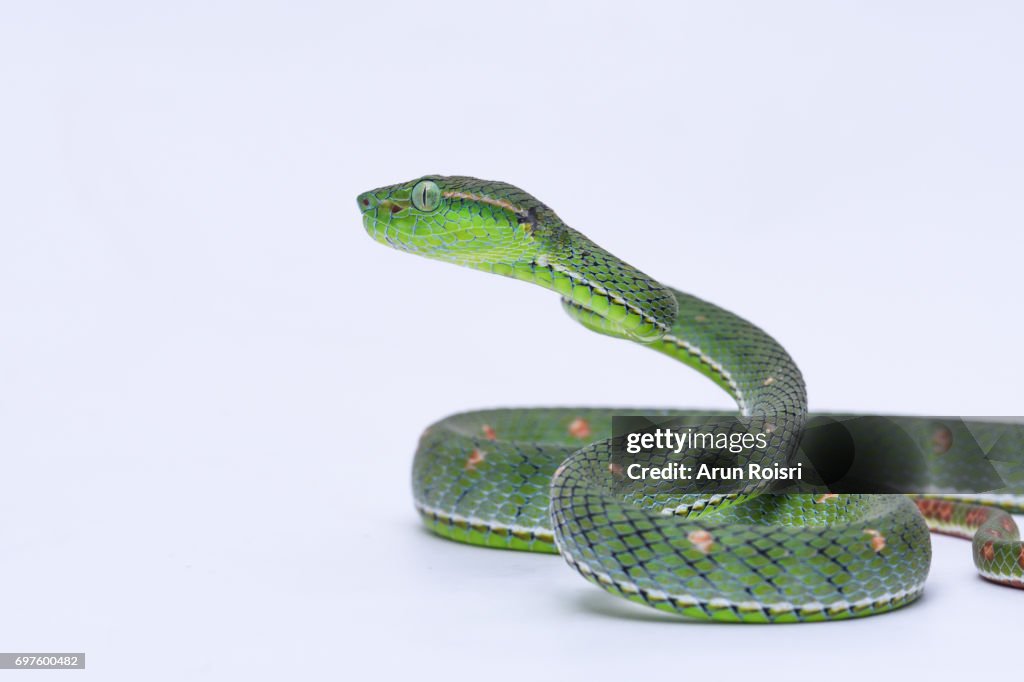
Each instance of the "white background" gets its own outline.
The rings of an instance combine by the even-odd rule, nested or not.
[[[355,4],[77,3],[5,3],[0,28],[0,441],[5,483],[0,500],[0,650],[86,651],[92,679],[360,679],[385,672],[426,679],[582,679],[592,673],[644,678],[752,675],[844,679],[940,667],[946,674],[1011,673],[1024,595],[975,578],[968,543],[936,537],[933,569],[924,601],[896,613],[854,622],[792,627],[739,627],[684,623],[615,599],[579,579],[559,558],[470,548],[434,538],[419,528],[407,481],[419,430],[451,411],[505,404],[729,406],[710,382],[639,347],[590,334],[567,319],[550,292],[386,250],[366,238],[353,200],[357,192],[430,173],[465,174],[514,182],[551,204],[568,223],[657,278],[737,311],[776,335],[804,369],[813,408],[929,414],[1022,414],[1020,289],[1024,169],[1021,10],[1018,3],[519,3],[367,2]]]

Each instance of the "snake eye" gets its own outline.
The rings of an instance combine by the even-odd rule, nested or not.
[[[429,180],[425,180],[417,183],[413,188],[411,194],[411,201],[414,207],[418,210],[427,212],[435,210],[440,203],[441,195],[440,187],[434,182]]]

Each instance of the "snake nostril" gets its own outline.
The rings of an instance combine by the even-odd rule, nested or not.
[[[374,196],[369,192],[358,195],[357,202],[361,209],[365,211],[376,206],[378,202]]]

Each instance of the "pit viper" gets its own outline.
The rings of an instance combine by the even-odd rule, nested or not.
[[[702,412],[602,408],[490,409],[451,416],[427,428],[420,441],[412,469],[415,505],[426,525],[440,536],[477,545],[559,554],[586,579],[615,595],[690,618],[753,623],[821,621],[879,614],[906,605],[921,595],[931,562],[930,530],[973,538],[973,558],[982,577],[1016,587],[1024,587],[1024,551],[1011,512],[1024,509],[1024,487],[971,497],[888,494],[776,494],[755,483],[726,496],[623,486],[612,455],[611,416],[663,414],[708,423]],[[512,184],[460,176],[427,176],[361,193],[357,198],[365,229],[373,239],[395,249],[533,283],[556,292],[569,316],[592,331],[642,344],[697,370],[726,391],[736,401],[740,418],[767,434],[767,444],[747,456],[766,465],[791,463],[808,419],[806,390],[800,370],[783,347],[755,325],[715,305],[662,284],[609,253],[566,224],[546,205]],[[1012,471],[1019,471],[1022,426],[970,421],[963,426]],[[893,418],[941,458],[957,458],[957,444],[969,439],[926,418]],[[544,329],[536,329],[536,351],[571,356],[572,349],[545,348]],[[608,381],[617,381],[611,364],[592,368]],[[694,464],[707,455],[699,450],[684,455]],[[509,350],[503,361],[515,362],[523,356]]]

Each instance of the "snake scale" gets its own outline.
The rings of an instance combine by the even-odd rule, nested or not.
[[[611,415],[654,414],[636,409],[557,408],[488,410],[455,415],[430,426],[422,436],[412,469],[415,505],[428,527],[441,536],[477,545],[559,554],[585,578],[613,594],[690,618],[752,623],[817,621],[881,614],[914,601],[922,592],[931,561],[929,529],[973,538],[974,560],[982,577],[1016,587],[1024,587],[1024,551],[1011,512],[1022,510],[1024,488],[968,498],[851,494],[775,494],[753,483],[729,496],[616,485],[611,445]],[[546,205],[511,184],[465,177],[427,176],[363,193],[357,198],[365,229],[377,242],[408,252],[530,282],[559,293],[567,314],[590,330],[645,345],[701,372],[733,396],[741,417],[768,434],[767,445],[748,456],[765,465],[791,462],[808,419],[806,389],[799,369],[784,348],[758,327],[716,305],[667,287],[612,255],[566,224]],[[1019,456],[1024,428],[1009,424],[967,423],[972,433],[1010,461]],[[924,442],[938,438],[943,458],[955,457],[957,440],[925,419],[894,418]],[[701,412],[664,411],[683,419],[707,419]],[[697,450],[684,455],[697,463],[707,454]]]

